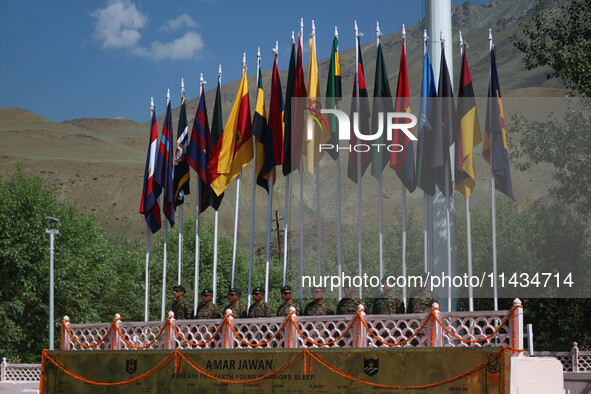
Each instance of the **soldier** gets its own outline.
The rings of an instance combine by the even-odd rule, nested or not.
[[[373,306],[373,314],[404,314],[405,310],[403,301],[399,293],[394,291],[394,287],[389,284],[386,275],[382,279],[383,290],[379,298],[376,299]]]
[[[225,307],[224,312],[228,309],[232,310],[233,316],[235,318],[247,318],[247,308],[244,304],[240,302],[241,292],[239,288],[233,287],[228,290],[228,296],[230,304]]]
[[[431,307],[434,302],[439,302],[439,298],[438,295],[428,290],[429,275],[425,273],[422,274],[421,286],[411,294],[408,307],[408,313],[423,313],[431,311]]]
[[[175,299],[172,303],[171,309],[174,314],[174,318],[177,320],[184,319],[189,319],[193,317],[193,309],[190,303],[183,298],[183,297],[186,292],[185,288],[179,284],[173,287],[173,295]]]
[[[199,305],[197,310],[196,319],[220,319],[221,315],[220,307],[213,303],[213,291],[209,288],[205,288],[201,293],[202,301]]]
[[[292,290],[291,286],[287,285],[281,289],[281,293],[283,304],[278,308],[276,316],[287,316],[289,313],[289,308],[293,306],[296,310],[296,314],[299,315],[301,314],[301,310],[298,304],[293,300],[292,295]]]
[[[326,290],[322,287],[312,287],[312,293],[314,300],[309,303],[305,306],[303,314],[306,316],[323,315],[334,315],[335,311],[334,306],[323,299]]]
[[[343,287],[345,293],[345,297],[340,300],[338,304],[336,313],[339,315],[350,314],[355,314],[357,311],[358,305],[361,304],[365,307],[365,305],[358,297],[354,297],[356,289],[357,288],[350,283]]]
[[[250,307],[248,313],[248,318],[271,317],[272,315],[272,310],[270,306],[264,300],[264,296],[265,292],[263,288],[259,287],[255,287],[252,292],[254,303]]]

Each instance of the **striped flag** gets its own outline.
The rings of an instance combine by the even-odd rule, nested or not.
[[[173,165],[172,142],[172,114],[170,98],[167,99],[167,109],[161,136],[158,153],[156,167],[154,176],[156,184],[158,184],[163,192],[163,198],[162,202],[164,214],[167,217],[171,227],[173,227],[175,222],[175,211],[173,195]]]
[[[416,177],[417,185],[427,194],[431,196],[435,195],[435,182],[432,170],[433,153],[435,143],[434,138],[435,136],[432,124],[433,120],[433,98],[437,95],[436,90],[434,76],[430,59],[428,52],[425,52],[423,70],[421,93],[420,115],[418,125],[417,158]]]
[[[262,78],[262,71],[259,66],[256,106],[252,124],[252,135],[255,137],[257,146],[257,151],[255,167],[256,175],[257,173],[256,183],[267,191],[269,191],[268,176],[263,172],[263,168],[268,151],[272,151],[272,138],[270,135],[270,131],[267,120],[265,104],[264,93]]]
[[[144,214],[147,225],[152,233],[156,233],[161,227],[161,220],[160,209],[157,198],[161,191],[156,192],[157,186],[154,181],[154,173],[156,162],[156,156],[158,140],[158,136],[155,111],[153,107],[151,109],[151,121],[149,143],[145,169],[144,181],[140,206],[140,214]]]
[[[175,207],[184,203],[184,196],[190,194],[190,177],[189,166],[186,160],[186,151],[188,144],[188,127],[186,111],[185,96],[184,89],[182,92],[182,98],[177,131],[177,140],[174,163],[174,175],[173,179],[174,199],[174,203]]]
[[[337,103],[342,96],[341,76],[338,46],[338,37],[335,32],[333,40],[327,82],[325,106],[328,109],[336,109]],[[329,116],[327,120],[329,127],[331,133],[329,143],[330,144],[336,147],[338,144],[338,128],[336,120],[334,116]],[[332,159],[336,160],[338,156],[338,149],[329,149],[328,152]]]

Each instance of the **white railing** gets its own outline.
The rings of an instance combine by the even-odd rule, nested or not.
[[[581,351],[579,350],[576,342],[574,342],[573,347],[570,352],[556,352],[548,351],[536,352],[534,356],[551,357],[555,357],[563,364],[563,372],[591,372],[591,351]]]
[[[35,382],[40,380],[41,370],[41,364],[8,364],[6,358],[2,358],[4,359],[0,365],[0,382]]]
[[[234,319],[228,309],[224,319],[196,320],[175,320],[171,311],[166,322],[122,322],[118,314],[111,324],[72,324],[67,316],[63,319],[62,336],[62,350],[124,350],[147,349],[242,349],[265,348],[344,347],[421,347],[506,346],[512,350],[515,357],[523,352],[523,312],[521,301],[516,298],[512,310],[471,312],[440,312],[436,303],[430,313],[391,315],[365,315],[361,304],[356,315],[316,316],[296,316],[294,311],[287,317],[244,319]]]

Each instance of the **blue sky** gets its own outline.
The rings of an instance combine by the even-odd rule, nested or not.
[[[417,0],[331,1],[263,1],[253,2],[214,0],[188,0],[167,2],[131,0],[85,1],[70,0],[59,1],[0,1],[0,107],[17,106],[58,122],[78,118],[126,118],[141,122],[148,121],[150,96],[154,96],[158,115],[164,112],[166,91],[170,87],[173,107],[179,105],[180,79],[185,78],[186,95],[190,99],[197,97],[200,72],[210,82],[209,89],[214,87],[218,64],[222,64],[224,82],[240,79],[242,53],[247,52],[248,75],[256,73],[256,47],[261,46],[263,71],[272,68],[272,47],[279,40],[279,67],[286,70],[288,62],[291,31],[299,28],[300,17],[304,17],[304,34],[308,35],[314,18],[317,31],[317,58],[329,57],[334,27],[338,25],[341,51],[353,47],[353,23],[356,19],[360,30],[373,37],[376,19],[385,34],[398,30],[402,24],[413,25],[423,16],[423,1]],[[461,4],[464,0],[452,0],[453,5]]]

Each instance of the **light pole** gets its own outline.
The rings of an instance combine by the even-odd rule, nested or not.
[[[58,218],[50,217],[46,217],[47,222],[47,226],[46,233],[50,234],[50,265],[49,288],[49,349],[54,350],[54,280],[54,236],[59,233],[57,226],[59,222]]]

